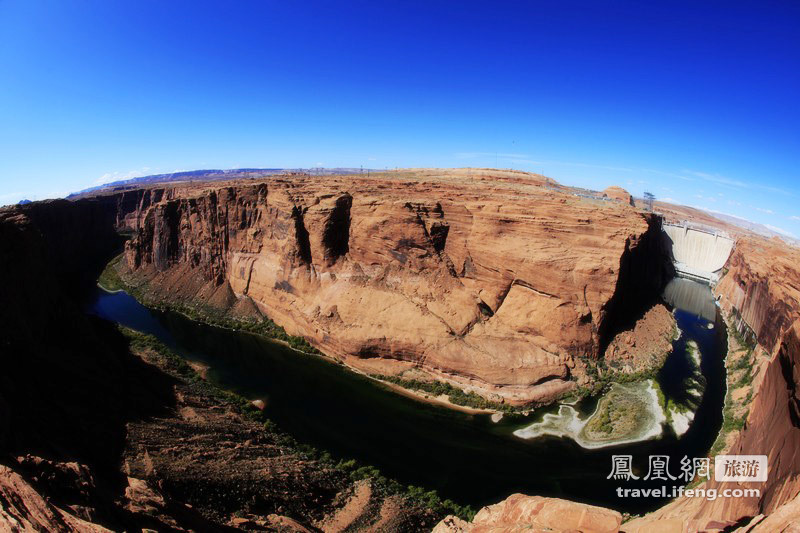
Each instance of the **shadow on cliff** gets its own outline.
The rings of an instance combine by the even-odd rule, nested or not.
[[[631,330],[653,305],[662,302],[662,293],[667,284],[675,275],[670,249],[662,234],[660,218],[654,215],[646,215],[649,229],[635,241],[627,240],[625,250],[620,259],[620,268],[613,296],[603,308],[604,314],[603,319],[598,328],[598,357],[603,357],[607,348],[616,335],[622,331]]]
[[[108,511],[108,516],[97,516],[99,523],[119,524],[118,517],[113,517],[113,498],[120,495],[125,485],[125,479],[119,470],[124,448],[127,422],[165,412],[174,402],[172,379],[130,354],[126,338],[112,324],[85,315],[82,303],[103,267],[120,249],[121,239],[114,230],[114,208],[99,201],[56,201],[0,210],[0,302],[0,461],[14,465],[14,458],[29,454],[54,461],[74,461],[91,467],[99,493],[109,499],[98,506],[99,512]]]

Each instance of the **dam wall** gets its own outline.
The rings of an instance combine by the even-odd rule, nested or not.
[[[713,285],[719,280],[719,275],[734,247],[734,240],[726,236],[706,230],[694,228],[687,225],[680,225],[664,224],[662,228],[671,248],[676,271],[680,276],[699,281],[707,282]]]

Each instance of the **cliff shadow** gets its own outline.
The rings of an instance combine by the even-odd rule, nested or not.
[[[0,285],[0,400],[0,457],[11,464],[28,454],[59,462],[76,462],[90,466],[99,493],[108,499],[108,504],[99,508],[112,509],[111,499],[121,495],[127,482],[119,467],[125,445],[127,422],[167,413],[174,406],[173,379],[131,354],[126,337],[112,324],[85,314],[82,302],[105,263],[118,252],[122,240],[114,229],[113,218],[102,203],[62,202],[34,203],[31,208],[0,210],[0,273],[6,282]]]

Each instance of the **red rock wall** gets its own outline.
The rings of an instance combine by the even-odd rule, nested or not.
[[[798,272],[800,265],[794,262],[800,259],[800,254],[782,243],[760,239],[746,238],[739,240],[726,266],[729,273],[722,278],[715,291],[721,298],[721,303],[726,312],[734,312],[756,335],[758,343],[768,351],[773,352],[782,335],[798,319],[800,308],[800,276]]]
[[[727,265],[728,271],[715,290],[719,296],[722,308],[734,317],[740,317],[755,335],[758,342],[771,356],[763,373],[747,422],[733,453],[768,454],[770,467],[770,478],[759,505],[759,512],[768,513],[798,495],[800,484],[800,370],[800,250],[791,248],[779,241],[746,238],[739,241]]]

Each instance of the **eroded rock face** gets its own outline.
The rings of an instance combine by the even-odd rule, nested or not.
[[[656,304],[647,311],[635,324],[631,330],[622,331],[614,337],[605,352],[605,360],[608,365],[630,372],[638,368],[658,368],[662,366],[666,358],[672,349],[672,341],[675,334],[675,321],[670,311],[662,304]]]
[[[671,273],[657,235],[658,220],[619,203],[600,205],[543,185],[525,174],[516,177],[481,175],[465,178],[456,172],[415,172],[401,178],[295,177],[259,183],[240,182],[204,187],[178,187],[137,191],[138,200],[120,199],[119,225],[135,234],[126,247],[126,261],[132,278],[153,287],[153,292],[180,301],[231,307],[247,299],[291,334],[304,336],[326,353],[369,373],[400,373],[413,368],[496,399],[518,403],[548,400],[570,389],[575,356],[597,357],[613,336],[622,316],[641,304],[637,296],[657,294]]]
[[[603,508],[560,499],[514,494],[498,504],[485,507],[478,512],[471,523],[452,517],[448,517],[438,524],[432,533],[483,533],[550,532],[618,533],[622,519],[621,513]]]

